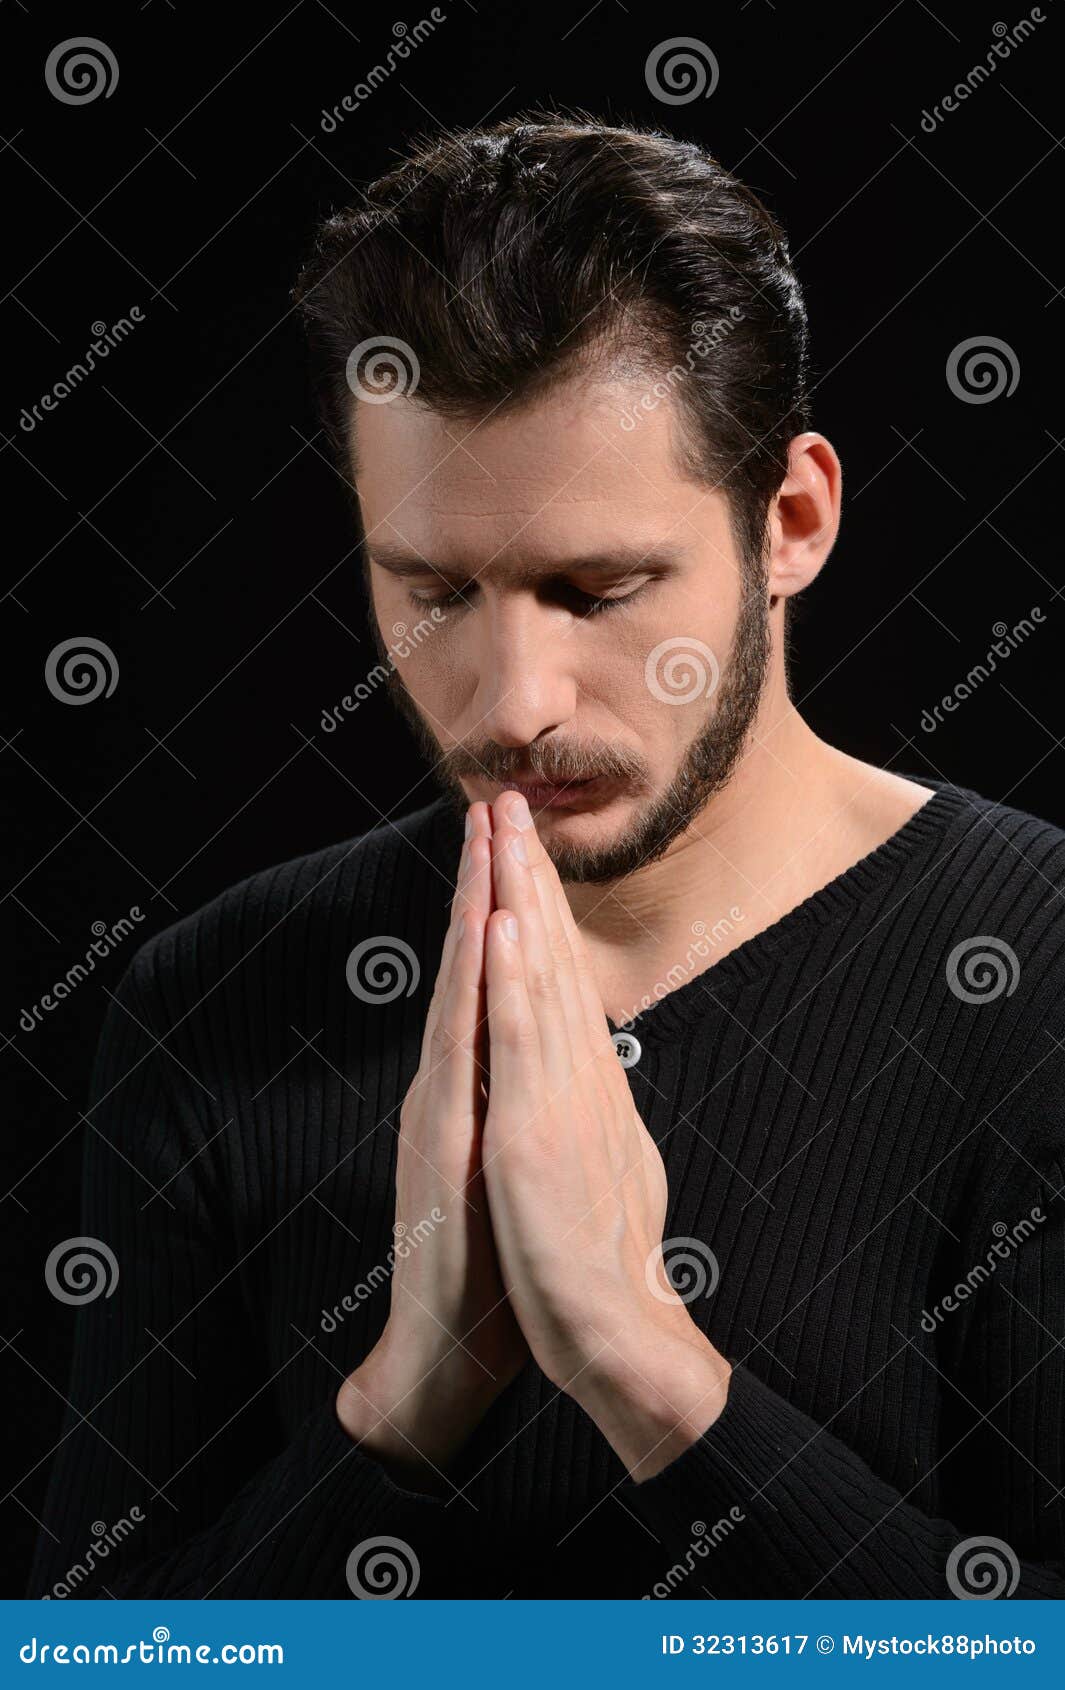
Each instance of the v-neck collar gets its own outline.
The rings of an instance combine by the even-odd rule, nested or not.
[[[675,1041],[722,1000],[781,960],[793,946],[803,943],[816,927],[853,911],[884,879],[924,860],[924,848],[939,842],[944,845],[957,819],[989,805],[978,793],[945,780],[908,773],[902,777],[930,789],[933,795],[886,839],[780,917],[727,952],[719,961],[700,967],[704,959],[698,945],[693,945],[696,971],[678,985],[664,990],[636,1016],[619,1023],[605,1016],[612,1035],[623,1029],[634,1034],[642,1044]],[[439,800],[441,825],[450,844],[462,846],[462,823],[444,798]],[[694,923],[695,937],[702,937]]]

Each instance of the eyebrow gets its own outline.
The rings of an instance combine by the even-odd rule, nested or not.
[[[366,548],[370,561],[394,576],[403,578],[431,573],[443,579],[467,581],[498,574],[508,585],[518,587],[530,586],[568,574],[620,576],[639,570],[660,574],[672,572],[684,558],[684,550],[677,546],[659,546],[648,551],[628,547],[536,565],[487,564],[481,572],[436,563],[409,551],[382,542]]]

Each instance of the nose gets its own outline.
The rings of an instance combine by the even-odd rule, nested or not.
[[[568,722],[576,710],[577,684],[567,668],[573,651],[557,626],[558,612],[521,598],[508,596],[485,604],[479,615],[474,656],[478,677],[475,701],[478,728],[498,744],[509,747],[524,746]]]

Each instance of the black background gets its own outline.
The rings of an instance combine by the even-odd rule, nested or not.
[[[1059,726],[1062,438],[1060,345],[1065,324],[1060,228],[1065,158],[1058,138],[1064,14],[1044,0],[1045,22],[929,135],[920,120],[1024,13],[910,0],[837,12],[764,0],[707,8],[600,3],[557,12],[446,0],[444,22],[332,135],[319,121],[386,53],[401,15],[312,0],[253,7],[30,8],[11,0],[3,10],[5,299],[6,655],[12,714],[1,762],[11,802],[4,937],[19,944],[20,984],[4,1025],[7,1171],[3,1183],[5,1468],[3,1538],[14,1564],[2,1594],[18,1596],[62,1407],[73,1310],[51,1299],[42,1272],[51,1246],[78,1231],[77,1186],[89,1065],[107,1001],[135,944],[246,874],[427,803],[436,790],[382,692],[328,737],[319,717],[374,666],[347,502],[318,432],[289,291],[314,220],[390,164],[412,134],[440,123],[467,127],[535,105],[567,106],[700,139],[765,198],[789,232],[813,325],[815,425],[837,445],[845,475],[842,535],[796,626],[793,697],[815,730],[851,753],[902,772],[941,775],[1065,825]],[[57,42],[102,34],[120,66],[113,94],[79,106],[60,103],[45,86],[44,63]],[[87,635],[107,643],[119,664],[112,696],[72,708],[48,692],[44,662],[60,640]],[[669,106],[648,92],[644,63],[658,42],[690,34],[707,43],[721,70],[712,96]],[[959,342],[988,334],[1009,344],[1021,375],[1013,395],[971,404],[950,391],[945,363]],[[17,1020],[88,949],[95,920],[111,925],[136,905],[148,916],[130,939],[29,1035]],[[1047,620],[941,728],[924,733],[920,719],[988,652],[996,623],[1012,626],[1036,605]],[[31,433],[18,420],[91,344],[94,322],[113,323],[138,305],[145,321]],[[420,3],[401,17],[410,29],[430,10]]]

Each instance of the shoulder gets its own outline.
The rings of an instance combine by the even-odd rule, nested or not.
[[[1027,974],[1030,990],[1051,979],[1065,983],[1065,831],[1053,822],[1005,800],[994,800],[976,791],[947,782],[939,782],[934,797],[939,807],[940,841],[930,869],[945,913],[957,926],[959,944],[979,938],[997,939],[1008,962],[1007,946],[1014,951],[1018,989],[1021,973]]]
[[[266,991],[268,997],[300,995],[305,982],[343,972],[353,944],[376,935],[417,947],[451,904],[462,826],[443,797],[401,818],[383,821],[368,832],[253,873],[147,940],[132,959],[124,983],[147,1005],[155,1003],[168,1024],[218,993],[226,1006]]]
[[[930,890],[920,942],[941,978],[939,1031],[958,1053],[967,1104],[978,1126],[985,1175],[997,1163],[1021,1179],[1047,1156],[1056,1167],[1065,1159],[1065,829],[1025,808],[949,783],[938,783],[942,828],[936,849],[924,867]]]

